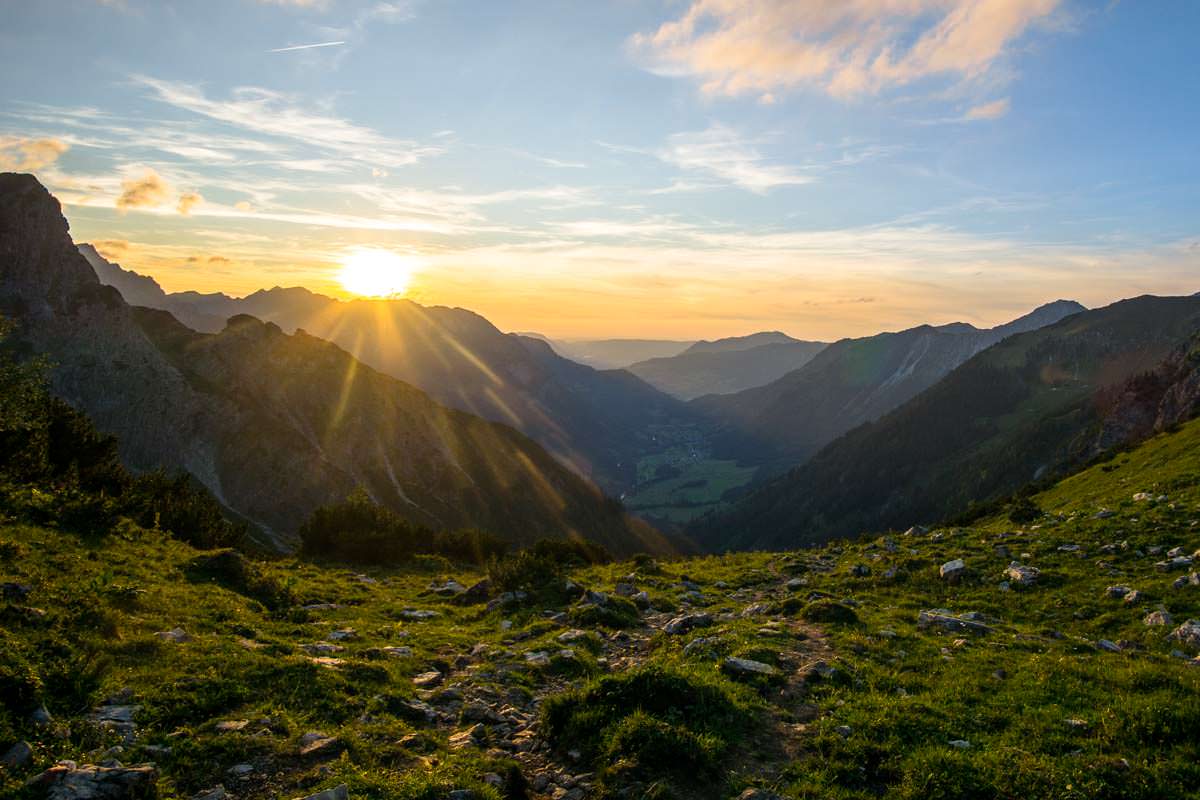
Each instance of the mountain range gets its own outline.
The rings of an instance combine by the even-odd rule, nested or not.
[[[855,428],[785,475],[746,495],[727,513],[706,518],[692,529],[693,536],[708,547],[728,549],[793,547],[873,530],[897,529],[937,521],[1016,490],[1033,481],[1062,474],[1105,451],[1195,414],[1200,408],[1200,339],[1200,297],[1144,297],[1074,314],[1046,327],[1010,336],[970,358],[935,385],[883,417]]]
[[[717,449],[742,461],[779,469],[802,463],[840,435],[865,422],[872,421],[920,394],[975,354],[1013,334],[1033,330],[1084,310],[1082,304],[1061,300],[1043,306],[1004,325],[982,330],[961,322],[940,326],[924,325],[893,333],[837,341],[820,350],[803,366],[766,385],[731,394],[700,397],[691,403],[718,425],[715,437]]]
[[[780,332],[762,332],[747,336],[697,342],[676,356],[649,359],[632,364],[627,369],[653,386],[684,401],[711,394],[728,394],[768,384],[805,365],[826,347],[826,343],[796,340]]]
[[[295,531],[311,511],[363,487],[375,501],[412,520],[440,528],[481,527],[520,543],[544,537],[586,537],[621,552],[668,547],[652,528],[628,516],[599,490],[516,430],[440,404],[420,389],[371,368],[334,344],[299,331],[290,335],[275,324],[240,314],[226,321],[218,333],[202,333],[188,328],[169,313],[129,305],[118,290],[103,284],[71,239],[58,203],[31,175],[0,174],[0,313],[16,322],[18,343],[26,354],[47,359],[52,390],[119,440],[123,461],[136,471],[163,469],[190,473],[233,513],[254,524],[269,543],[283,549],[293,544]],[[286,295],[299,305],[316,302],[300,292]]]
[[[245,314],[277,324],[285,333],[300,331],[338,344],[364,364],[418,387],[445,405],[517,428],[612,494],[620,494],[635,483],[638,458],[657,449],[653,431],[656,426],[697,422],[701,414],[623,370],[591,368],[558,355],[546,341],[526,335],[504,334],[483,317],[465,309],[421,305],[405,299],[361,299],[345,302],[301,288],[272,288],[237,299],[223,294],[165,293],[156,282],[107,261],[88,244],[79,247],[102,282],[118,289],[129,303],[168,311],[196,331],[215,333],[224,329],[227,318]]]

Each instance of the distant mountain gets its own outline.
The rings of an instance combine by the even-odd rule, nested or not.
[[[622,368],[647,359],[673,356],[682,352],[692,345],[693,341],[626,339],[592,340],[555,340],[547,339],[555,351],[565,357],[598,369],[611,369]]]
[[[1020,318],[987,331],[960,322],[938,327],[924,325],[899,332],[837,341],[813,356],[806,364],[769,384],[728,395],[699,397],[691,404],[709,415],[721,428],[716,437],[717,449],[746,463],[766,464],[780,469],[802,463],[835,438],[858,425],[876,419],[924,391],[975,354],[1015,333],[1032,330],[1085,310],[1079,303],[1057,300]]]
[[[693,532],[703,543],[718,549],[789,548],[862,532],[933,522],[966,509],[971,503],[1006,494],[1035,479],[1065,471],[1098,451],[1106,424],[1113,424],[1124,396],[1129,421],[1137,417],[1157,419],[1169,408],[1195,408],[1197,397],[1194,336],[1200,328],[1200,297],[1144,297],[1076,314],[1044,328],[1008,337],[965,362],[933,387],[877,421],[856,428],[827,447],[802,466],[744,497],[727,515],[707,519]],[[1141,411],[1129,408],[1130,379],[1151,369],[1165,376]],[[1175,351],[1178,361],[1172,368],[1161,365]]]
[[[700,342],[677,356],[647,360],[631,365],[628,370],[662,391],[684,400],[712,394],[729,394],[768,384],[805,365],[826,347],[825,343],[794,340],[782,334],[769,333],[710,342]]]
[[[89,415],[101,431],[118,436],[123,461],[134,470],[184,470],[194,475],[222,504],[261,528],[279,547],[290,544],[299,525],[316,506],[342,499],[360,485],[378,502],[413,520],[438,527],[480,526],[519,543],[542,537],[584,536],[618,551],[664,548],[662,539],[518,431],[440,405],[419,389],[369,368],[336,345],[303,333],[288,336],[278,326],[243,315],[232,318],[218,334],[196,333],[163,311],[130,307],[116,290],[103,284],[72,242],[58,204],[31,175],[0,174],[0,313],[17,321],[21,346],[50,360],[52,388],[67,402]],[[310,301],[304,295],[288,294],[298,306]]]
[[[732,352],[750,350],[764,345],[798,343],[799,341],[781,332],[775,331],[761,332],[739,337],[729,337],[711,341],[703,340],[695,343],[685,350],[683,354]]]
[[[217,294],[155,292],[146,285],[152,281],[108,262],[85,245],[80,248],[104,284],[130,287],[147,306],[169,311],[187,326],[202,332],[220,332],[228,318],[244,314],[277,324],[285,333],[301,331],[340,345],[365,364],[421,388],[443,404],[518,428],[612,494],[620,494],[635,484],[638,458],[655,450],[654,427],[700,419],[700,414],[625,371],[594,369],[558,355],[544,340],[501,332],[485,318],[463,308],[427,307],[408,300],[356,300],[344,302],[300,288],[274,288],[238,298]]]

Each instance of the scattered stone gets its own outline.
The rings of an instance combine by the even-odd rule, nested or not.
[[[405,609],[400,612],[400,616],[407,620],[418,621],[426,621],[438,617],[437,612],[429,610]]]
[[[1144,601],[1144,594],[1138,590],[1134,589],[1127,593],[1124,597],[1123,602],[1130,605]]]
[[[798,577],[788,580],[784,585],[788,591],[799,591],[806,587],[808,581],[803,578]]]
[[[853,577],[866,577],[870,576],[871,572],[870,568],[862,564],[854,564],[849,570],[849,574]]]
[[[927,534],[929,531],[927,527],[919,525],[914,525],[905,531],[903,535],[906,536],[918,536]]]
[[[310,732],[303,735],[300,740],[299,754],[303,757],[329,757],[340,751],[344,747],[338,738],[329,736],[320,732]]]
[[[663,628],[664,632],[671,635],[681,635],[687,633],[692,630],[698,628],[711,626],[713,623],[712,615],[704,613],[698,614],[690,614],[677,616],[666,623]]]
[[[346,784],[342,784],[335,787],[301,798],[295,800],[349,800],[349,792]]]
[[[1081,549],[1080,545],[1076,544],[1063,544],[1056,549],[1060,552],[1079,552]]]
[[[121,800],[125,798],[148,798],[156,796],[157,771],[152,765],[120,766],[77,765],[73,762],[66,761],[60,763],[37,776],[30,783],[44,788],[47,800]]]
[[[801,672],[806,681],[828,680],[836,675],[837,669],[821,659],[806,666]]]
[[[961,579],[966,571],[966,567],[965,562],[961,559],[955,559],[945,563],[941,566],[939,571],[940,577],[950,582],[955,582]]]
[[[238,777],[243,777],[252,773],[256,770],[253,765],[246,763],[239,763],[229,768],[228,773]]]
[[[393,658],[408,658],[413,656],[413,648],[406,646],[387,646],[379,649],[381,653]]]
[[[1146,626],[1163,626],[1172,624],[1172,618],[1169,612],[1161,609],[1152,612],[1145,617],[1143,621]]]
[[[444,678],[441,672],[435,670],[419,674],[413,677],[412,681],[414,685],[419,688],[432,688],[441,684]]]
[[[203,790],[192,796],[191,800],[232,800],[231,796],[228,794],[223,785],[219,785],[211,789]]]
[[[327,638],[331,641],[342,641],[351,640],[357,638],[357,632],[352,628],[345,628],[332,631]]]
[[[303,644],[298,647],[310,655],[328,655],[341,652],[345,650],[344,646],[328,643],[312,643],[308,644]]]
[[[1193,564],[1193,559],[1188,556],[1178,556],[1168,560],[1162,561],[1155,564],[1156,569],[1161,572],[1169,572],[1177,570],[1190,568]]]
[[[947,631],[959,633],[986,634],[993,630],[990,626],[982,622],[980,616],[974,612],[958,615],[946,609],[931,609],[919,611],[917,624],[919,628],[936,627]]]
[[[249,720],[227,720],[218,722],[215,726],[215,730],[219,733],[225,733],[238,732],[244,730],[249,724]]]
[[[748,788],[738,796],[738,800],[785,800],[782,796],[769,791],[753,788]]]
[[[971,748],[971,744],[968,740],[960,739],[951,740],[947,743],[953,748],[963,750]]]
[[[189,641],[191,637],[179,626],[168,631],[157,632],[153,635],[158,639],[175,643],[183,643]]]
[[[1010,563],[1004,574],[1011,581],[1023,586],[1029,586],[1034,584],[1038,579],[1040,575],[1040,570],[1034,567],[1022,565],[1015,561]]]
[[[1200,620],[1193,619],[1189,619],[1169,634],[1168,639],[1188,645],[1194,648],[1200,648]]]
[[[0,583],[0,596],[7,601],[20,602],[25,600],[32,591],[32,586],[11,582]]]
[[[1114,585],[1106,588],[1105,592],[1105,596],[1110,599],[1121,599],[1125,597],[1131,592],[1133,591],[1130,587],[1122,585]]]
[[[1097,642],[1096,646],[1100,649],[1107,652],[1118,653],[1122,652],[1122,648],[1118,644],[1106,639],[1102,639]]]
[[[753,677],[758,676],[771,677],[778,674],[778,669],[772,665],[749,659],[733,657],[727,657],[722,664],[722,669],[727,673],[733,676],[746,676]]]
[[[852,735],[853,731],[851,727],[847,725],[840,725],[835,728],[835,732],[844,738],[848,738]]]
[[[1115,516],[1117,512],[1107,509],[1101,509],[1101,510],[1092,515],[1092,519],[1098,520],[1107,519]]]
[[[1149,493],[1145,492],[1139,492],[1132,495],[1132,500],[1136,502],[1144,502],[1152,500],[1153,496]]]
[[[1188,575],[1177,578],[1172,584],[1174,589],[1181,589],[1190,586],[1196,586],[1200,585],[1200,573],[1193,572]]]
[[[525,654],[525,660],[527,664],[537,667],[550,667],[551,661],[549,654],[543,651],[532,651]]]
[[[25,741],[20,741],[7,750],[0,758],[0,765],[10,769],[18,768],[24,765],[32,758],[33,752],[31,745]]]

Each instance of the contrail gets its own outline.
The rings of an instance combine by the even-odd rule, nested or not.
[[[267,53],[278,53],[309,49],[344,45],[346,41],[331,41],[329,42],[317,43],[292,46],[268,50]]]

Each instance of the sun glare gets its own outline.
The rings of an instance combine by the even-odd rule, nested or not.
[[[418,265],[416,259],[383,249],[358,248],[349,252],[342,261],[339,280],[344,289],[353,294],[366,297],[391,297],[403,295],[407,290]]]

